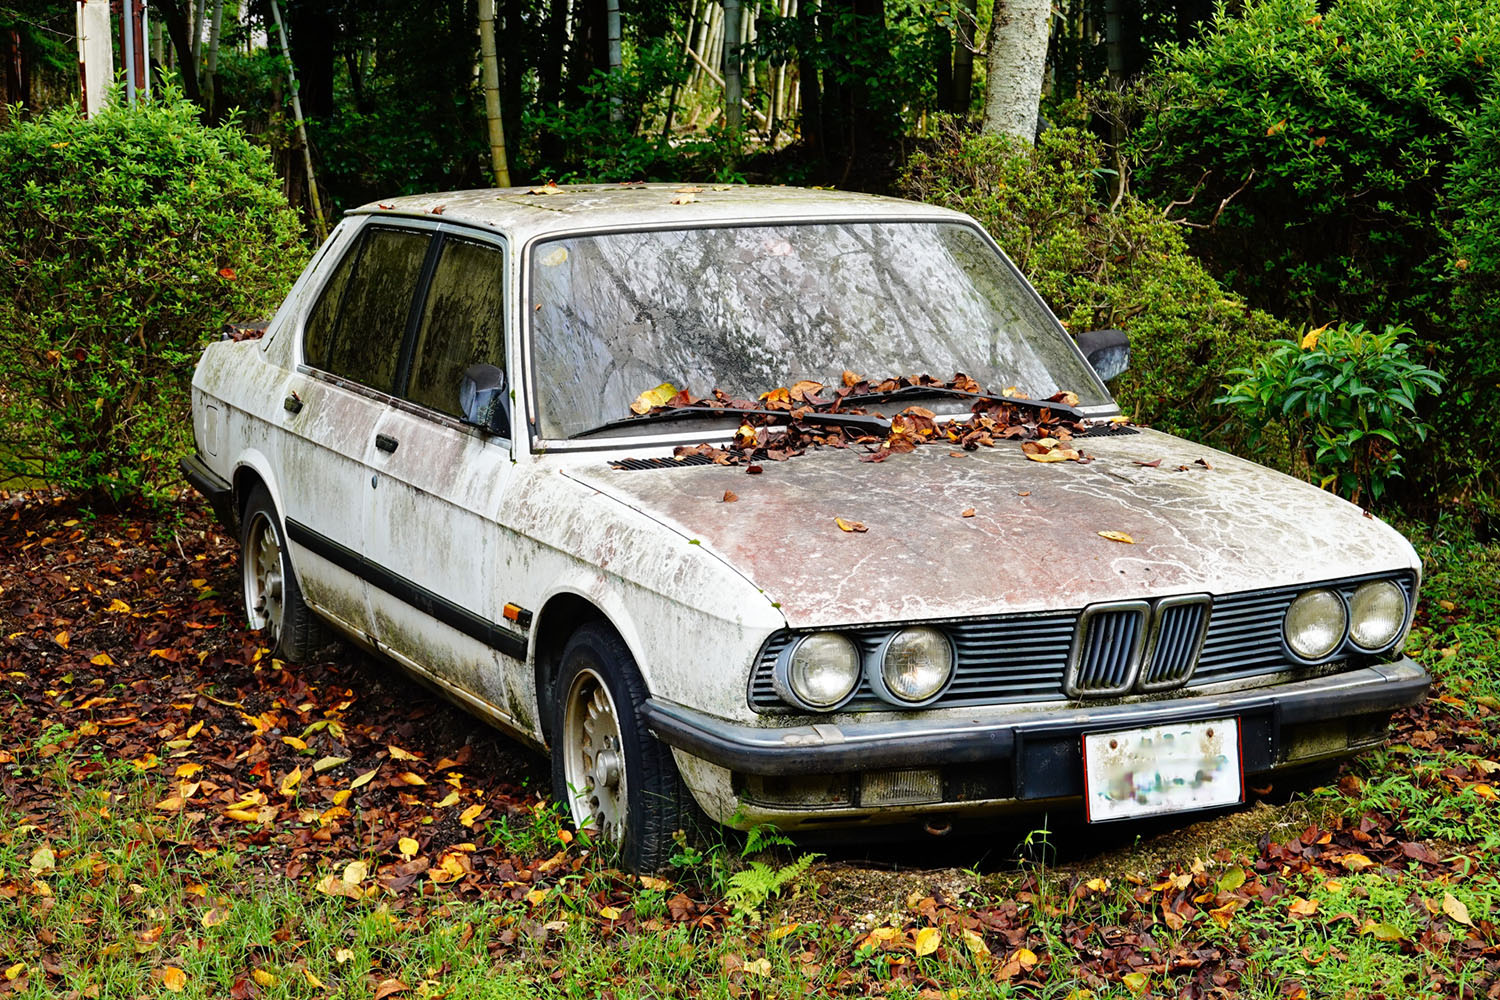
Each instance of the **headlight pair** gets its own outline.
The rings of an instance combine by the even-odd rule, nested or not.
[[[1308,590],[1294,599],[1284,616],[1283,629],[1288,648],[1301,659],[1315,662],[1327,659],[1348,641],[1360,651],[1370,653],[1385,651],[1398,640],[1406,624],[1408,613],[1406,596],[1399,586],[1392,580],[1376,580],[1361,584],[1346,601],[1338,592],[1327,589]]]
[[[864,676],[877,695],[899,708],[920,707],[933,701],[945,691],[953,675],[955,657],[951,643],[943,632],[929,627],[912,627],[892,633],[866,661],[854,639],[837,631],[807,634],[786,648],[778,659],[773,678],[777,693],[785,700],[805,710],[823,712],[835,710],[852,698]]]

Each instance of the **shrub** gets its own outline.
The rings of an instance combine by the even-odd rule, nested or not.
[[[193,105],[170,93],[165,100],[130,109],[115,103],[89,121],[68,107],[0,131],[0,188],[8,192],[6,212],[0,214],[0,424],[0,478],[24,477],[119,498],[150,492],[177,477],[172,462],[189,438],[188,387],[199,347],[226,319],[262,316],[279,298],[307,258],[297,218],[285,204],[265,153],[249,144],[233,125],[206,129]]]
[[[1115,208],[1101,194],[1103,146],[1093,135],[1071,128],[1049,128],[1033,149],[1004,138],[970,134],[948,125],[928,148],[911,157],[900,182],[903,194],[964,211],[979,219],[1072,331],[1118,327],[1132,335],[1132,366],[1113,386],[1123,408],[1137,420],[1231,446],[1244,438],[1244,429],[1211,404],[1228,369],[1250,363],[1270,340],[1291,335],[1289,328],[1228,292],[1189,254],[1179,227],[1167,221],[1159,211],[1126,195]]]
[[[1432,428],[1417,418],[1417,401],[1421,396],[1441,392],[1442,376],[1408,357],[1408,346],[1397,338],[1412,332],[1405,327],[1388,327],[1378,334],[1355,323],[1310,331],[1300,342],[1278,341],[1271,352],[1251,366],[1229,372],[1242,377],[1216,401],[1243,412],[1252,427],[1286,427],[1294,452],[1324,488],[1333,488],[1355,502],[1380,500],[1391,480],[1401,476],[1404,459],[1400,448],[1425,441]]]

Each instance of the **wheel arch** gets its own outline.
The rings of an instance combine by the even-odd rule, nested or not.
[[[566,590],[557,592],[548,597],[537,615],[533,628],[533,660],[539,723],[542,739],[550,746],[553,738],[552,727],[554,684],[561,668],[563,651],[572,635],[586,624],[600,623],[615,633],[628,648],[639,672],[640,656],[638,643],[628,629],[619,627],[617,616],[610,614],[598,601],[579,591]]]

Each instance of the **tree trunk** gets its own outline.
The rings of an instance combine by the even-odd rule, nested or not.
[[[982,128],[985,133],[1012,135],[1031,145],[1035,139],[1049,36],[1050,0],[996,0],[989,39],[986,65],[988,73]]]
[[[806,42],[799,54],[798,80],[799,128],[801,139],[819,161],[825,157],[821,107],[821,92],[818,74],[818,64],[811,50],[817,45],[817,0],[803,0],[797,14],[800,25],[800,34]]]
[[[217,120],[220,102],[217,91],[217,81],[216,77],[221,31],[224,0],[210,0],[212,11],[210,22],[203,92],[208,113],[212,120]]]
[[[160,15],[175,54],[184,96],[195,103],[202,104],[202,97],[194,60],[191,33],[193,14],[193,0],[153,0],[153,9]]]
[[[742,97],[740,53],[741,11],[740,0],[723,0],[724,17],[723,21],[724,55],[723,69],[724,77],[726,122],[732,131],[739,131],[742,126],[742,116],[741,101]]]
[[[622,72],[622,33],[619,0],[607,0],[606,11],[606,24],[609,73],[618,86]],[[612,89],[610,117],[613,122],[620,122],[624,117],[621,96],[617,89]]]
[[[320,243],[328,234],[321,207],[313,166],[312,155],[307,136],[295,70],[291,57],[285,26],[281,14],[278,0],[268,0],[277,33],[281,51],[286,60],[287,81],[290,92],[298,138],[301,143],[310,204],[313,217],[314,233]]]

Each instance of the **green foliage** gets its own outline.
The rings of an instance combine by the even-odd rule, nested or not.
[[[6,212],[0,215],[0,423],[7,429],[0,445],[0,477],[31,476],[55,485],[119,498],[147,493],[177,477],[173,462],[189,440],[188,388],[198,349],[223,321],[267,315],[307,258],[296,216],[286,207],[264,152],[251,146],[234,126],[204,128],[195,106],[170,94],[165,100],[131,110],[115,104],[89,121],[69,107],[0,131],[0,186],[10,193]]]
[[[602,182],[648,180],[701,180],[725,182],[743,180],[736,168],[743,141],[720,122],[690,138],[668,137],[649,125],[665,118],[672,80],[680,71],[680,55],[675,46],[658,43],[632,48],[619,73],[597,72],[581,86],[578,103],[536,108],[523,115],[523,133],[552,140],[545,145],[556,150],[556,161],[533,165],[532,174],[560,182]],[[526,159],[537,159],[541,152],[529,148],[522,153]]]
[[[768,901],[780,895],[785,888],[806,874],[813,862],[822,855],[814,853],[804,853],[787,865],[777,866],[761,861],[752,861],[748,867],[729,876],[725,899],[732,911],[741,916],[753,915]]]
[[[1432,428],[1418,418],[1418,399],[1441,391],[1443,376],[1408,357],[1408,346],[1398,339],[1412,331],[1395,325],[1377,333],[1355,323],[1310,332],[1301,342],[1277,341],[1272,351],[1248,368],[1233,369],[1229,374],[1243,376],[1215,401],[1240,411],[1253,427],[1282,426],[1288,428],[1294,452],[1325,488],[1333,487],[1356,503],[1365,498],[1379,502],[1390,480],[1401,476],[1404,458],[1400,448],[1424,441]]]
[[[1495,184],[1500,134],[1500,0],[1266,0],[1221,11],[1198,43],[1161,48],[1159,69],[1136,96],[1139,125],[1129,144],[1139,165],[1134,179],[1197,228],[1194,245],[1224,280],[1258,306],[1318,322],[1333,317],[1410,326],[1413,350],[1447,377],[1448,393],[1429,402],[1425,416],[1437,426],[1467,428],[1461,440],[1413,465],[1404,498],[1412,506],[1458,501],[1477,511],[1500,486],[1490,455],[1500,443],[1499,344],[1493,335],[1500,312],[1500,201]]]
[[[1113,208],[1100,189],[1105,173],[1102,144],[1088,133],[1072,128],[1049,128],[1034,149],[1001,138],[967,133],[950,125],[930,147],[912,156],[900,183],[904,195],[953,207],[976,217],[992,234],[1071,330],[1122,328],[1132,336],[1132,366],[1113,386],[1124,408],[1139,420],[1227,445],[1241,440],[1246,430],[1211,405],[1225,371],[1251,362],[1269,341],[1290,335],[1290,328],[1225,291],[1188,252],[1180,229],[1151,207],[1128,196]]]
[[[1133,140],[1142,160],[1139,178],[1165,197],[1194,200],[1182,212],[1206,225],[1201,244],[1238,287],[1270,309],[1377,319],[1414,316],[1440,300],[1433,263],[1443,244],[1434,216],[1464,128],[1496,81],[1488,68],[1500,62],[1500,0],[1339,0],[1264,0],[1228,16],[1225,8],[1198,44],[1163,46],[1149,101],[1154,103]]]

